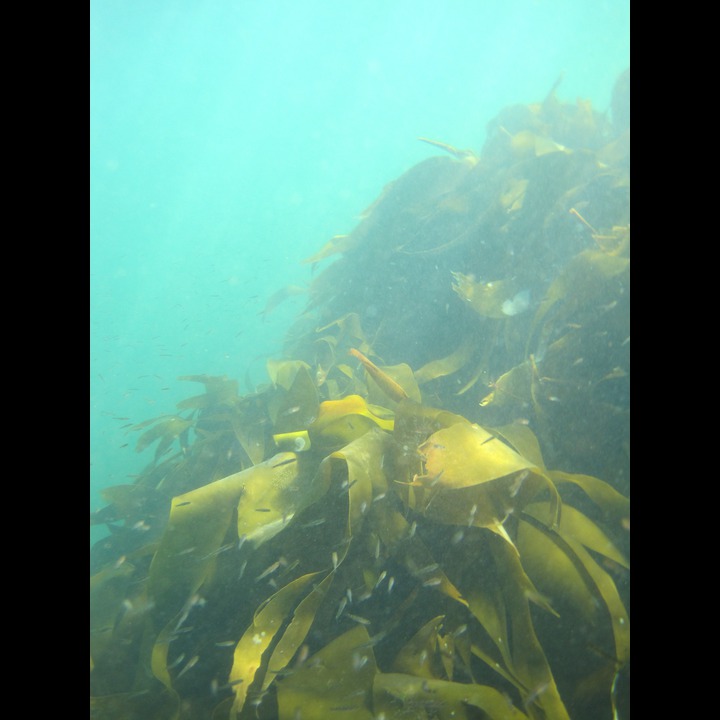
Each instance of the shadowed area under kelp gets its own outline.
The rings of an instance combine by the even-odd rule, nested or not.
[[[135,425],[138,451],[155,448],[154,459],[134,483],[105,490],[107,505],[90,518],[111,531],[91,551],[91,716],[97,720],[278,718],[282,720],[446,718],[609,719],[626,712],[629,660],[629,149],[628,72],[618,81],[611,118],[598,113],[586,102],[562,103],[553,90],[541,104],[507,108],[490,124],[487,141],[480,155],[430,140],[443,154],[424,161],[387,186],[350,235],[335,237],[308,262],[333,261],[310,285],[307,310],[288,331],[284,359],[267,361],[269,384],[243,396],[233,379],[203,376],[181,378],[205,389],[177,405],[177,412]]]

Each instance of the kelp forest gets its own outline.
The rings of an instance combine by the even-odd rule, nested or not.
[[[421,138],[435,153],[386,186],[349,234],[335,236],[308,259],[314,269],[303,312],[287,330],[282,358],[267,359],[267,382],[244,395],[233,377],[187,376],[188,397],[159,418],[137,418],[131,431],[148,465],[131,483],[104,490],[105,505],[90,516],[109,532],[91,548],[90,657],[91,717],[95,720],[508,720],[610,720],[629,716],[629,73],[618,78],[610,110],[601,113],[584,100],[562,101],[557,84],[541,103],[506,107],[490,122],[482,151],[460,150],[441,139]]]

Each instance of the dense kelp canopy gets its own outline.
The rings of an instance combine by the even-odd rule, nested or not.
[[[506,108],[489,126],[487,143],[479,154],[427,139],[439,152],[388,185],[351,234],[332,238],[308,263],[331,262],[312,282],[306,311],[289,330],[283,359],[268,361],[268,384],[244,396],[233,379],[204,376],[180,378],[203,387],[172,414],[137,424],[137,451],[154,451],[153,460],[133,484],[110,488],[91,522],[106,524],[111,533],[91,549],[91,712],[93,718],[344,720],[611,718],[625,711],[629,656],[628,579],[629,509],[629,77],[627,72],[617,82],[611,116],[598,113],[587,102],[561,103],[555,88],[541,104]]]

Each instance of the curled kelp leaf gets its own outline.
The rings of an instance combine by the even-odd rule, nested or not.
[[[374,708],[388,720],[399,720],[406,717],[428,720],[432,718],[451,718],[461,720],[476,716],[468,714],[468,707],[478,708],[488,720],[521,720],[528,717],[513,705],[505,694],[491,687],[475,684],[469,684],[419,677],[411,674],[393,673],[377,673],[373,687]]]
[[[467,608],[467,603],[460,592],[437,562],[432,552],[417,534],[417,522],[409,523],[402,515],[385,504],[381,504],[373,515],[373,528],[389,553],[403,563],[409,572],[421,586],[429,591],[438,591]],[[428,575],[427,568],[432,568],[432,572]]]
[[[168,525],[150,566],[149,591],[156,605],[159,616],[169,618],[179,612],[186,599],[192,596],[209,576],[217,560],[217,551],[222,546],[234,513],[237,513],[237,535],[258,547],[281,531],[301,509],[312,503],[323,490],[307,476],[299,473],[297,458],[293,453],[281,453],[266,462],[196,489],[173,499]]]
[[[309,436],[314,444],[325,448],[336,449],[361,436],[375,427],[391,432],[393,428],[393,421],[374,413],[363,398],[358,395],[350,395],[340,400],[325,401],[320,404],[317,418],[308,429]]]
[[[319,399],[317,388],[311,374],[311,369],[304,363],[300,364],[274,363],[273,373],[276,390],[268,400],[268,413],[274,429],[275,433],[285,433],[303,430],[314,421],[318,414]]]
[[[320,478],[309,473],[301,472],[297,455],[287,452],[280,453],[267,462],[245,471],[246,475],[243,484],[243,492],[237,504],[237,518],[238,536],[249,542],[256,548],[263,544],[283,530],[299,512],[317,500],[327,489],[326,483]]]
[[[620,493],[607,483],[595,477],[581,474],[572,474],[553,470],[550,474],[556,484],[571,483],[580,487],[597,506],[613,520],[616,525],[629,529],[630,503],[629,499]]]
[[[445,410],[422,405],[409,400],[398,404],[395,410],[394,437],[398,446],[409,450],[411,445],[415,456],[417,458],[416,447],[425,440],[433,433],[441,429],[460,423],[470,423],[464,416]]]
[[[625,530],[629,528],[630,501],[604,480],[592,476],[546,469],[537,437],[525,426],[514,424],[493,429],[499,435],[524,457],[528,459],[547,474],[562,495],[568,487],[579,487],[587,496],[601,513],[604,524],[616,531],[621,528]],[[585,538],[582,542],[587,547],[606,556],[623,567],[627,567],[627,561],[624,555],[604,534],[598,525],[583,517],[577,509],[565,504],[562,511],[567,510],[568,515],[562,522],[566,528],[574,526],[573,535],[579,539],[581,533]]]
[[[518,424],[509,425],[493,428],[493,432],[500,437],[521,455],[536,466],[544,470],[546,469],[537,437],[527,426]]]
[[[561,698],[550,667],[537,635],[530,612],[529,601],[538,597],[530,592],[532,586],[521,563],[520,556],[506,543],[495,537],[490,537],[489,543],[495,562],[499,584],[493,591],[494,598],[491,603],[500,601],[500,607],[496,606],[497,628],[501,633],[493,638],[500,648],[508,670],[515,681],[522,698],[523,705],[530,713],[536,705],[549,718],[560,720],[569,720],[569,715]],[[479,603],[470,601],[470,608],[475,615]],[[488,602],[480,604],[487,608]]]
[[[421,462],[418,447],[435,431],[460,423],[469,423],[463,416],[423,405],[408,400],[398,404],[395,410],[394,437],[395,443],[391,454],[396,471],[396,492],[408,503],[408,489],[412,491],[411,483],[415,474],[422,474]]]
[[[602,554],[622,565],[627,566],[626,561],[614,547],[588,519],[576,512],[566,524],[556,529],[549,529],[537,520],[537,507],[528,507],[523,514],[523,520],[557,544],[572,562],[575,569],[598,601],[607,609],[615,643],[614,656],[621,665],[629,660],[629,617],[613,579],[595,560],[586,549],[601,550]],[[599,537],[603,538],[600,544],[592,540]]]
[[[267,667],[263,665],[263,655],[275,639],[285,620],[312,586],[312,581],[319,573],[311,573],[296,579],[271,596],[255,614],[252,625],[247,629],[236,646],[233,657],[233,662],[229,675],[229,683],[233,689],[235,697],[230,713],[231,720],[235,720],[245,704],[250,686],[256,678],[258,671],[266,671]]]
[[[357,533],[364,517],[370,508],[375,496],[383,496],[387,493],[388,487],[383,465],[383,458],[391,443],[391,436],[377,428],[371,428],[361,436],[327,457],[320,463],[320,472],[325,476],[325,484],[330,484],[334,465],[341,462],[347,468],[345,473],[349,499],[347,538],[350,538]]]
[[[268,663],[268,670],[262,684],[262,693],[278,678],[288,674],[286,670],[289,664],[304,642],[313,623],[318,609],[325,598],[334,578],[336,568],[319,583],[312,590],[296,607],[291,622],[274,648]]]
[[[353,346],[357,347],[364,353],[370,352],[370,347],[367,343],[365,334],[362,325],[360,315],[354,311],[341,316],[317,329],[317,333],[329,331],[335,331],[338,345]]]
[[[622,568],[629,569],[629,561],[625,555],[599,526],[576,508],[566,504],[558,531],[561,535],[573,538],[594,553],[610,560]]]
[[[425,486],[437,478],[440,487],[457,488],[473,486],[532,468],[530,463],[512,450],[494,435],[477,424],[457,423],[449,427],[439,430],[431,435],[418,449],[423,459],[425,473],[416,479]]]
[[[537,521],[533,506],[523,512],[517,541],[529,571],[539,584],[565,608],[565,618],[572,612],[581,614],[584,621],[586,643],[594,649],[595,661],[586,665],[582,677],[576,678],[578,692],[590,696],[586,701],[592,706],[608,702],[615,708],[614,686],[619,672],[629,661],[630,633],[628,614],[612,577],[587,550],[584,544],[589,538],[597,535],[598,531],[584,516],[572,514],[570,522],[553,531]],[[609,624],[614,645],[607,647],[604,631]],[[609,542],[604,542],[602,553],[608,555]],[[612,548],[609,554],[617,558],[617,552]]]
[[[466,365],[472,355],[475,343],[471,338],[465,337],[455,351],[449,355],[429,362],[414,372],[415,379],[419,385],[456,373]]]
[[[252,414],[248,413],[239,416],[234,414],[230,416],[229,420],[236,438],[238,442],[247,456],[250,465],[261,463],[266,456],[266,433],[262,422],[258,422],[258,418]]]
[[[550,598],[555,606],[563,608],[567,612],[579,613],[588,626],[598,626],[600,622],[599,615],[604,604],[602,597],[567,546],[550,533],[546,534],[537,529],[524,513],[519,524],[516,542],[521,554],[523,566],[534,580],[540,592]],[[596,547],[600,547],[606,556],[610,555],[624,563],[622,556],[602,534],[600,529],[582,516],[571,521],[564,517],[561,523],[562,531],[558,531],[559,537],[574,536],[568,526],[582,524],[579,534]],[[605,541],[592,543],[592,536],[599,535]],[[566,514],[570,517],[577,511],[566,507]],[[534,505],[529,509],[537,511],[540,507]]]
[[[441,677],[444,670],[439,660],[437,651],[440,638],[440,632],[445,616],[441,615],[436,617],[425,623],[401,649],[396,656],[391,671],[398,673],[406,673],[415,677],[436,678]]]
[[[163,684],[170,696],[174,697],[179,705],[179,697],[173,685],[171,670],[173,663],[169,662],[168,657],[171,643],[176,637],[177,632],[189,613],[189,609],[194,605],[197,598],[193,598],[186,603],[186,607],[176,616],[169,621],[157,636],[151,650],[150,666],[153,676]]]
[[[463,526],[487,527],[510,541],[503,524],[510,514],[520,508],[544,488],[549,487],[554,490],[552,483],[542,470],[517,453],[491,433],[476,424],[459,423],[433,433],[418,449],[423,463],[423,472],[414,478],[413,487],[423,490],[410,505],[434,521]],[[550,523],[556,522],[558,511],[557,506],[551,514]],[[558,498],[556,490],[553,494],[557,505]]]
[[[277,696],[279,720],[294,720],[299,717],[347,720],[372,720],[375,716],[371,710],[373,680],[378,672],[368,633],[364,626],[358,626],[328,643],[319,651],[307,659],[301,666],[278,682]]]
[[[213,554],[222,544],[246,481],[254,468],[203,486],[173,499],[167,526],[150,566],[148,589],[163,624],[178,613],[183,605],[199,588],[212,571],[216,558]]]
[[[500,407],[513,404],[530,406],[531,397],[532,366],[529,360],[523,362],[510,370],[504,373],[491,383],[492,391],[480,400],[480,406],[485,407],[492,404],[496,407]]]

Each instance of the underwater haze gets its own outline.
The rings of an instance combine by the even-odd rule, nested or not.
[[[350,232],[386,183],[438,150],[417,140],[419,135],[480,152],[487,122],[508,104],[540,102],[562,74],[557,94],[565,100],[590,99],[597,110],[607,110],[615,77],[629,65],[629,4],[623,0],[449,0],[445,2],[382,0],[336,3],[325,0],[199,0],[192,2],[91,0],[91,80],[90,509],[101,506],[100,489],[126,481],[150,460],[135,453],[129,425],[174,411],[176,401],[196,390],[176,378],[199,373],[237,378],[244,393],[266,380],[265,359],[280,354],[287,326],[303,309],[302,293],[273,308],[267,302],[285,286],[307,287],[312,268],[300,263],[333,236]]]
[[[630,674],[630,104],[628,3],[578,0],[393,0],[334,3],[324,0],[91,0],[90,593],[90,717],[95,720],[628,720]]]

